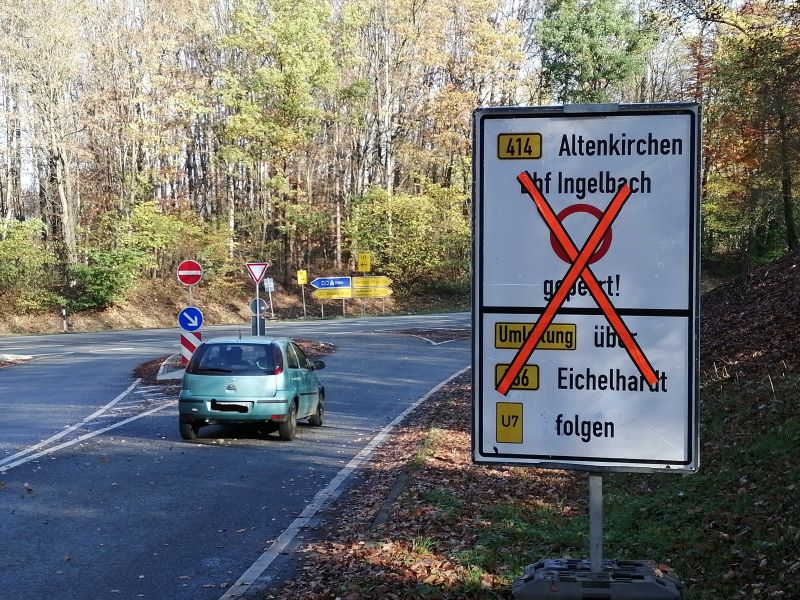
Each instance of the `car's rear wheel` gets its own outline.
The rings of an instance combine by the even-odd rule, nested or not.
[[[308,421],[310,425],[315,426],[322,426],[323,422],[324,408],[324,395],[320,392],[318,399],[318,401],[315,413],[310,416]]]
[[[185,423],[181,422],[179,425],[182,439],[187,440],[197,440],[199,431],[199,426],[193,423]]]
[[[290,406],[286,422],[279,424],[279,436],[281,440],[289,441],[293,440],[295,437],[297,425],[297,410],[296,405],[293,401]]]

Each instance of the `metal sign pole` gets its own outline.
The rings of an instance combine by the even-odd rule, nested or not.
[[[262,336],[261,319],[261,315],[260,310],[256,310],[256,314],[253,319],[252,335],[257,336]],[[256,307],[259,308],[260,304],[259,300],[260,300],[259,292],[260,282],[257,281],[255,285],[255,297]]]
[[[602,475],[594,473],[589,473],[589,526],[590,564],[592,572],[601,572],[603,561],[603,506],[602,483]]]
[[[271,319],[275,320],[275,317],[272,298],[272,287],[267,287],[268,291],[270,306]]]
[[[304,289],[304,285],[301,285],[302,296],[303,308],[304,317],[306,317],[307,316],[306,311],[306,303]]]

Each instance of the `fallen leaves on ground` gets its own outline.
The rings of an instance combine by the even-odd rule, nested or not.
[[[431,396],[374,454],[361,482],[322,515],[328,520],[317,541],[305,545],[301,553],[305,560],[301,576],[278,589],[266,592],[263,598],[290,600],[420,598],[464,598],[507,597],[510,576],[499,563],[494,572],[475,569],[462,557],[476,549],[478,533],[487,527],[486,509],[495,506],[547,507],[566,515],[585,506],[583,479],[574,473],[518,467],[472,465],[470,443],[471,387],[468,373]],[[385,505],[391,488],[405,470],[410,475],[397,501]],[[385,523],[376,527],[375,518],[382,509],[389,512]],[[511,545],[506,551],[520,554],[526,549]]]

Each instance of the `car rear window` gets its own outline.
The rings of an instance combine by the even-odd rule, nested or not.
[[[196,350],[186,368],[186,373],[208,375],[225,375],[233,373],[240,375],[252,375],[275,374],[276,367],[273,355],[280,357],[280,352],[273,352],[273,344],[221,343],[204,343]]]

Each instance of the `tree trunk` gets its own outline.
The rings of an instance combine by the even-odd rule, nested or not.
[[[794,218],[794,213],[792,193],[791,160],[789,148],[787,118],[782,97],[779,102],[780,153],[781,173],[781,183],[786,233],[786,239],[788,250],[791,251],[797,247],[797,236]]]
[[[22,167],[21,158],[21,130],[19,110],[19,105],[17,99],[19,90],[17,85],[11,85],[6,92],[5,105],[7,117],[6,136],[7,148],[4,189],[0,192],[3,202],[1,217],[5,219],[21,219],[25,217],[22,201],[21,176]]]

